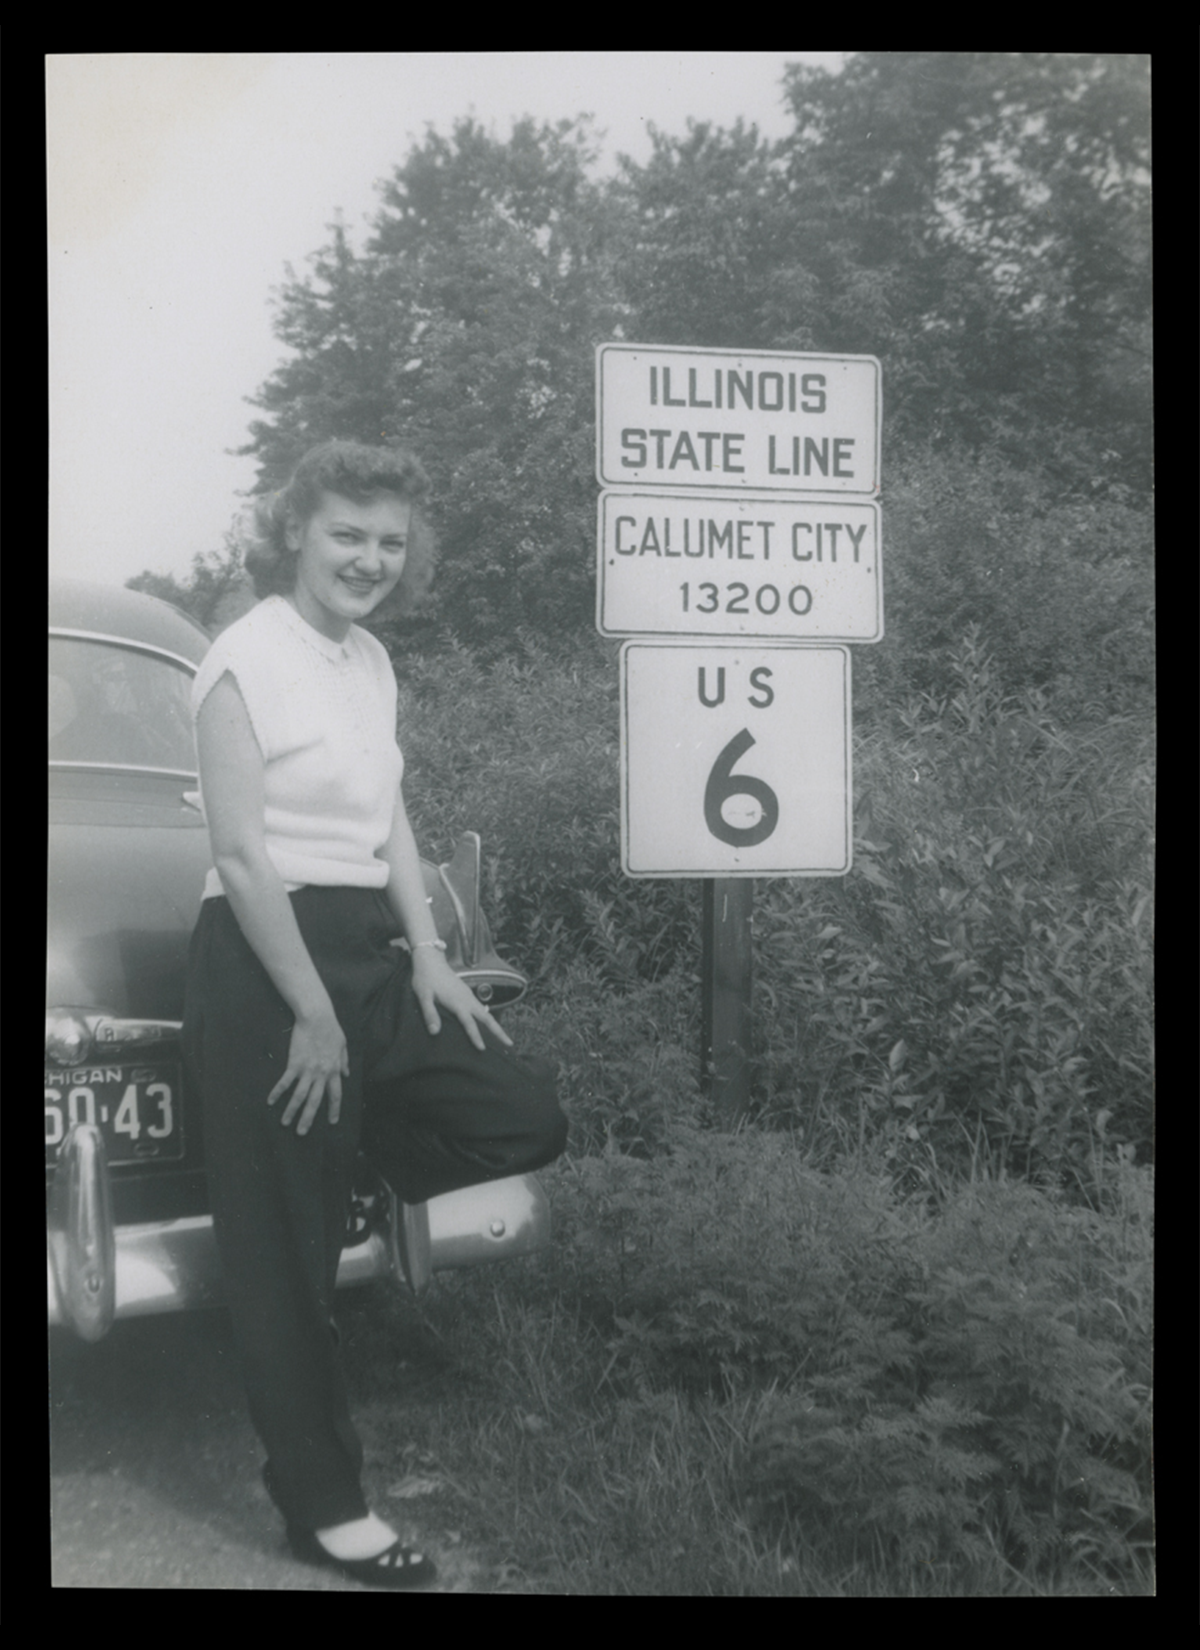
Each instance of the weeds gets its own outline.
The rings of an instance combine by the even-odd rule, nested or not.
[[[557,1228],[553,1251],[495,1273],[443,1274],[418,1311],[424,1354],[437,1368],[404,1418],[404,1448],[420,1450],[510,1587],[546,1592],[717,1595],[910,1596],[1148,1592],[1151,1587],[1149,1348],[1152,1231],[1148,1171],[1127,1163],[1114,1173],[1105,1209],[1081,1209],[1029,1185],[981,1178],[932,1205],[853,1163],[818,1171],[797,1142],[752,1127],[735,1136],[685,1128],[653,1159],[607,1151],[545,1170]],[[402,1335],[413,1358],[413,1307],[397,1301],[383,1336]],[[385,1394],[396,1354],[376,1361]]]
[[[884,1139],[888,1158],[920,1179],[937,1163],[963,1166],[966,1143],[983,1141],[993,1162],[1027,1175],[1065,1179],[1087,1196],[1098,1140],[1152,1157],[1150,855],[1152,846],[1148,751],[1125,726],[1068,739],[1048,717],[1038,694],[1014,702],[1001,695],[973,632],[954,654],[959,687],[946,703],[917,702],[901,712],[897,736],[872,735],[857,758],[862,794],[855,874],[843,885],[811,893],[780,881],[766,888],[756,925],[757,952],[771,987],[762,993],[762,1085],[769,1114],[822,1119],[832,1136]]]

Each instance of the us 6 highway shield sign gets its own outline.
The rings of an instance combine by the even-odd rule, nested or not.
[[[623,871],[631,877],[833,876],[846,874],[851,864],[852,814],[850,715],[850,656],[847,648],[728,643],[693,645],[631,641],[621,648],[621,823]]]

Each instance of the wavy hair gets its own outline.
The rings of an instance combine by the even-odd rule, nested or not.
[[[303,527],[319,507],[324,493],[335,493],[364,505],[387,492],[412,505],[405,562],[399,584],[375,613],[409,613],[417,606],[432,581],[436,557],[435,540],[422,506],[429,491],[429,480],[419,461],[407,450],[374,447],[336,439],[310,449],[299,461],[284,489],[256,500],[243,525],[243,561],[257,597],[290,593],[295,585],[297,553],[286,542],[289,523]]]

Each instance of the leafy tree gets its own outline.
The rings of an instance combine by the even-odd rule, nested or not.
[[[877,354],[883,363],[888,493],[910,500],[895,523],[911,552],[910,611],[888,626],[895,671],[908,675],[904,636],[919,632],[923,662],[974,617],[1000,659],[1024,657],[1008,638],[1039,579],[1063,593],[1079,586],[1070,566],[1110,564],[1120,536],[1143,617],[1150,451],[1148,60],[1135,54],[971,53],[854,53],[840,74],[793,65],[783,81],[795,129],[776,145],[739,122],[731,131],[691,122],[682,137],[653,132],[651,159],[597,182],[588,121],[517,122],[504,140],[468,119],[425,137],[385,181],[371,239],[357,251],[339,222],[303,277],[291,271],[277,298],[277,333],[291,353],[262,388],[247,450],[259,459],[259,491],[278,486],[304,449],[333,435],[412,445],[432,472],[444,561],[427,616],[396,622],[409,632],[432,625],[478,648],[520,651],[522,634],[564,639],[591,627],[594,548],[594,344],[609,339]],[[988,570],[995,507],[958,513],[953,530],[921,507],[940,468],[965,476],[977,465],[991,497],[1022,501],[1002,514],[1005,543],[1036,542],[1038,567],[1006,609]],[[1087,531],[1056,532],[1053,499],[1086,503]],[[1112,568],[1085,586],[1108,591],[1094,630],[1124,601]],[[1051,626],[1043,626],[1039,681],[1061,654]],[[918,572],[931,554],[941,567],[936,590]],[[955,565],[968,549],[980,576],[960,577]]]
[[[227,534],[224,555],[213,552],[194,555],[189,577],[182,581],[171,575],[146,571],[128,580],[127,588],[145,593],[171,603],[190,615],[205,628],[215,632],[223,628],[252,604],[253,598],[242,564],[240,551],[232,534]]]
[[[336,436],[406,443],[419,453],[436,483],[443,558],[434,611],[465,639],[478,641],[531,628],[552,634],[578,629],[589,618],[594,492],[592,484],[593,343],[616,327],[620,312],[612,277],[613,212],[587,172],[591,156],[586,122],[518,123],[505,143],[464,119],[447,139],[432,132],[383,186],[383,204],[366,251],[356,255],[339,225],[306,279],[291,278],[279,297],[278,335],[297,352],[263,388],[257,402],[270,416],[253,424],[250,450],[261,459],[261,487],[275,486],[312,442]]]
[[[619,188],[625,200],[629,251],[623,262],[623,284],[634,314],[635,337],[646,342],[717,347],[812,349],[815,281],[796,241],[780,163],[769,144],[739,121],[730,132],[689,121],[685,137],[673,137],[650,127],[653,154],[643,168],[623,158]]]
[[[1023,461],[1043,465],[1067,485],[1086,485],[1098,474],[1144,492],[1149,485],[1150,395],[1148,341],[1150,282],[1148,59],[1134,54],[982,53],[856,53],[839,76],[794,65],[785,79],[796,130],[785,143],[789,193],[819,286],[825,346],[869,351],[884,357],[890,424],[902,443],[922,436],[996,446]]]
[[[655,133],[648,164],[624,163],[622,178],[632,247],[623,267],[638,336],[650,341],[876,354],[883,361],[889,463],[926,444],[986,449],[1053,473],[1059,485],[1090,487],[1094,479],[1144,491],[1150,478],[1148,65],[1134,54],[854,53],[841,73],[795,65],[784,76],[795,131],[775,146],[739,124],[730,132],[692,123],[682,138]]]
[[[883,363],[888,645],[864,651],[855,689],[860,712],[906,688],[944,687],[951,647],[977,621],[1007,684],[1050,687],[1065,710],[1144,707],[1151,684],[1149,281],[1148,75],[1145,58],[1105,54],[859,53],[838,74],[794,65],[784,79],[795,131],[774,147],[740,125],[729,132],[691,123],[683,137],[656,133],[646,166],[624,163],[621,182],[633,252],[623,267],[637,336],[650,341],[877,354]]]

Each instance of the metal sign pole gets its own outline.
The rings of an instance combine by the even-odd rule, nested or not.
[[[753,880],[745,878],[708,878],[703,881],[703,909],[701,975],[701,1081],[713,1100],[721,1125],[732,1128],[749,1111],[750,1093]]]

